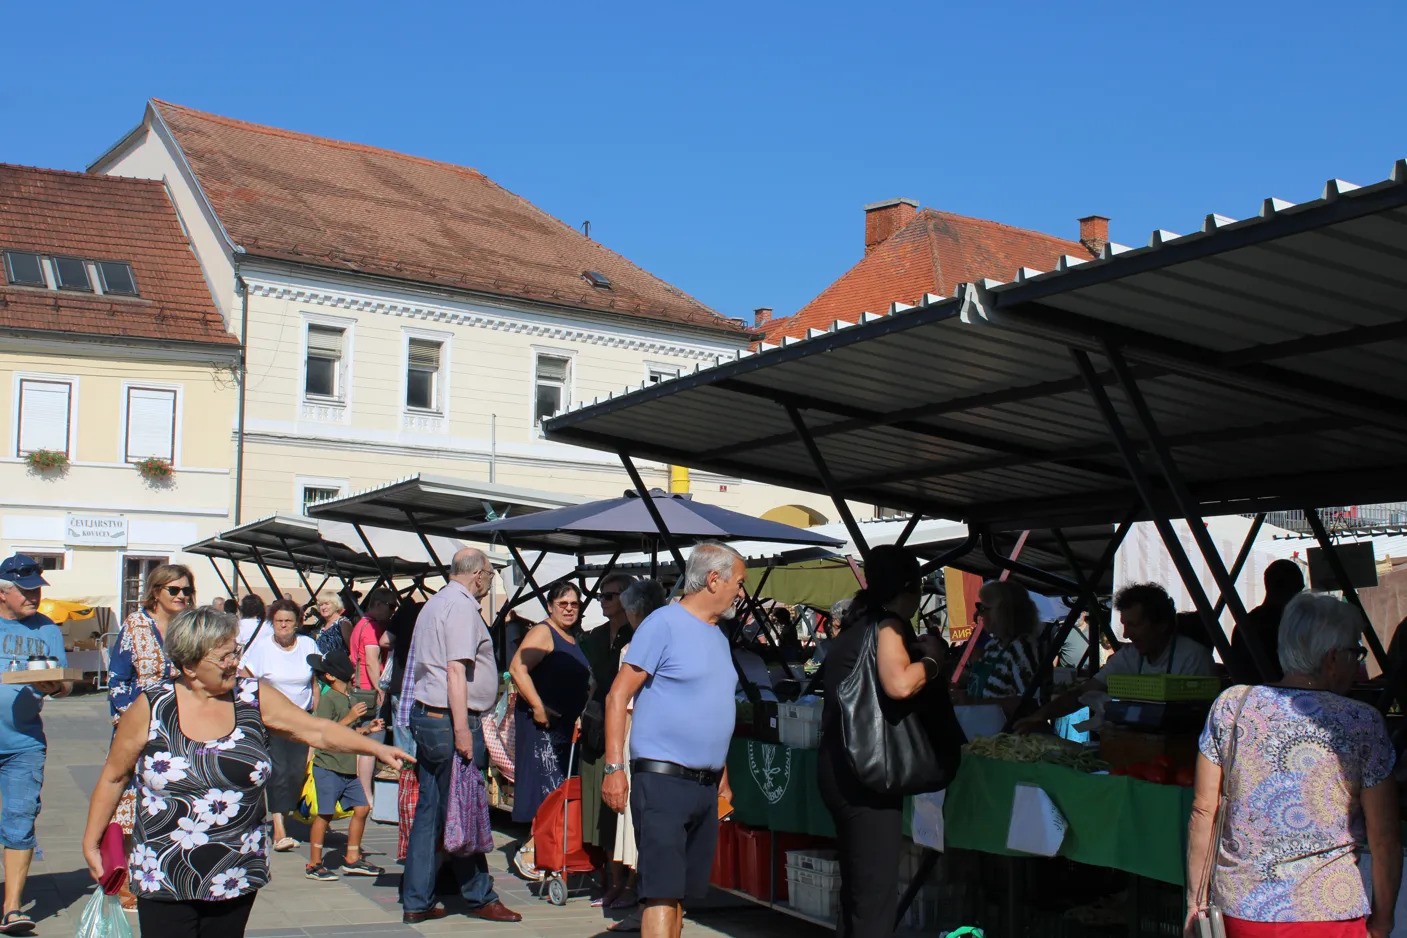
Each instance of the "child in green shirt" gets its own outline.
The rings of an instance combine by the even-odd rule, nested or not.
[[[363,786],[357,776],[357,755],[314,750],[312,769],[319,813],[312,821],[310,836],[310,860],[304,871],[307,878],[319,881],[334,881],[340,877],[322,864],[323,842],[339,802],[344,810],[352,810],[352,815],[341,872],[348,875],[377,876],[384,872],[383,868],[373,865],[362,856],[361,843],[370,809]],[[308,660],[314,671],[328,686],[319,699],[313,715],[351,726],[364,735],[381,731],[385,726],[380,719],[357,725],[367,714],[367,706],[360,702],[353,704],[347,691],[354,673],[352,662],[344,651],[333,650],[325,655],[309,655]]]

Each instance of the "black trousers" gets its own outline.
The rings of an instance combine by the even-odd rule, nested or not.
[[[141,934],[145,936],[189,936],[193,938],[243,938],[257,893],[251,892],[236,899],[213,901],[189,901],[179,902],[138,899],[138,917]]]
[[[863,787],[854,776],[841,749],[823,745],[818,758],[818,781],[822,798],[835,823],[841,875],[838,938],[889,938],[893,935],[898,902],[898,860],[902,845],[903,797],[881,795]]]

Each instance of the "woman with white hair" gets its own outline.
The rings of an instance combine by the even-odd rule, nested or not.
[[[1304,593],[1288,604],[1280,627],[1278,654],[1285,678],[1274,685],[1233,687],[1216,699],[1201,737],[1188,849],[1188,926],[1198,911],[1213,906],[1223,913],[1227,938],[1279,935],[1387,938],[1402,871],[1393,749],[1380,713],[1368,705],[1343,696],[1353,683],[1366,650],[1360,645],[1361,613],[1341,600]],[[1356,865],[1356,853],[1366,841],[1373,858],[1371,904]]]
[[[953,694],[957,703],[979,702],[1001,706],[1009,715],[1014,712],[1035,677],[1039,658],[1037,643],[1040,623],[1037,609],[1027,590],[1013,580],[987,582],[980,588],[974,611],[974,619],[980,619],[983,626],[985,642],[978,653],[969,664],[964,689]]]

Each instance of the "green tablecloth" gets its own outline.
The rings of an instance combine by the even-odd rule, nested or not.
[[[1005,847],[1015,784],[1030,783],[1042,786],[1070,823],[1060,855],[1082,863],[1124,870],[1145,877],[1179,885],[1184,882],[1185,839],[1192,798],[1191,789],[1141,782],[1124,777],[1089,775],[1049,764],[1008,762],[968,755],[945,798],[945,844],[995,854],[1012,855]],[[834,825],[821,799],[816,780],[817,752],[738,738],[731,743],[728,764],[736,818],[744,824],[780,831],[834,837]]]
[[[1147,783],[1120,776],[1090,775],[1058,766],[1036,763],[1017,763],[967,755],[946,797],[944,817],[946,845],[1011,856],[1005,845],[1011,814],[1014,786],[1019,783],[1033,783],[1044,789],[1070,823],[1059,855],[1082,863],[1123,870],[1145,877],[1179,885],[1183,884],[1186,835],[1192,800],[1192,789]]]

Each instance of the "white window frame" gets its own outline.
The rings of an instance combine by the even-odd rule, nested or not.
[[[59,557],[63,565],[58,571],[48,571],[52,572],[65,572],[73,570],[73,547],[41,547],[16,544],[13,548],[13,552],[24,554],[38,559],[45,556]]]
[[[402,328],[401,372],[401,388],[400,397],[403,413],[409,415],[448,418],[450,409],[452,349],[453,332],[409,327]],[[409,362],[410,344],[412,339],[440,342],[440,361],[435,384],[436,407],[428,409],[409,406],[407,401],[409,388]]]
[[[157,382],[133,381],[124,381],[120,413],[122,432],[122,462],[133,463],[144,457],[131,457],[128,437],[130,432],[129,415],[130,392],[134,390],[168,391],[174,393],[173,423],[171,464],[175,469],[181,466],[183,419],[183,397],[181,385]]]
[[[356,320],[352,318],[332,316],[318,313],[304,312],[302,316],[300,344],[300,357],[298,371],[298,399],[303,405],[349,410],[352,404],[354,376],[353,370]],[[319,326],[341,329],[343,333],[343,347],[338,389],[341,393],[336,397],[309,396],[306,391],[309,326]]]
[[[294,483],[294,514],[303,518],[304,494],[306,488],[316,488],[335,489],[340,497],[349,493],[349,480],[344,478],[295,476]]]
[[[646,361],[645,366],[645,379],[647,387],[664,382],[663,380],[672,380],[682,376],[685,372],[684,365],[661,362]],[[668,374],[668,378],[657,381],[651,380],[657,374]]]
[[[576,399],[577,353],[573,350],[541,346],[533,346],[533,364],[530,374],[530,417],[531,425],[537,433],[541,434],[541,425],[536,412],[538,381],[538,365],[542,356],[561,358],[568,360],[567,375],[564,390],[566,395],[558,414],[566,412]]]
[[[20,452],[21,438],[21,397],[22,381],[32,381],[67,384],[70,386],[67,443],[65,452],[71,462],[76,460],[76,448],[79,430],[78,422],[80,383],[78,376],[25,372],[15,372],[13,379],[12,394],[11,437],[8,455],[21,459],[25,456]]]

